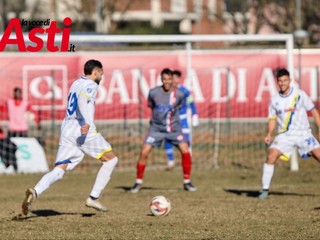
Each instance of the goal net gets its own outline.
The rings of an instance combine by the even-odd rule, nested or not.
[[[164,50],[156,50],[149,47],[145,50],[131,50],[66,53],[62,54],[44,53],[32,54],[28,56],[15,53],[2,55],[0,63],[2,79],[10,79],[10,81],[4,81],[1,90],[1,103],[11,96],[11,90],[16,86],[22,87],[24,96],[41,119],[41,130],[37,129],[31,121],[30,125],[29,136],[35,136],[44,140],[47,157],[51,166],[54,162],[61,122],[64,116],[68,89],[72,82],[83,74],[82,68],[85,61],[92,58],[101,60],[104,67],[104,79],[100,85],[96,101],[96,121],[98,129],[112,145],[119,158],[119,169],[129,169],[135,167],[143,139],[147,129],[151,112],[146,103],[148,92],[151,88],[161,83],[160,72],[164,68],[178,69],[182,71],[183,84],[192,91],[200,119],[200,126],[191,129],[192,141],[192,155],[195,168],[217,167],[221,165],[233,165],[248,168],[260,167],[265,158],[266,147],[263,141],[266,129],[267,109],[270,96],[276,92],[274,73],[279,67],[286,67],[293,73],[293,40],[291,35],[246,36],[242,35],[217,35],[169,36],[97,36],[92,38],[85,36],[71,36],[70,42],[79,45],[87,42],[104,43],[108,42],[127,43],[155,43],[174,42],[179,44]],[[224,49],[208,49],[194,48],[199,42],[215,43],[240,42],[244,43],[254,42],[256,46],[230,50],[226,45]],[[163,167],[167,163],[165,152],[162,147],[154,149],[149,159],[149,164],[154,167]],[[94,161],[84,161],[78,169],[87,169],[97,163]],[[6,114],[2,112],[2,126],[5,131],[7,127]],[[179,153],[175,152],[176,161],[180,162]],[[270,43],[281,43],[276,47]]]

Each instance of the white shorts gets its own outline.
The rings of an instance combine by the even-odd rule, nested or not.
[[[270,148],[274,148],[278,150],[282,153],[288,158],[290,158],[294,150],[294,147],[297,147],[299,153],[302,158],[306,158],[309,157],[308,153],[317,148],[320,148],[320,145],[316,138],[313,136],[311,132],[307,131],[306,130],[305,134],[297,136],[298,135],[290,135],[287,133],[282,133],[276,136],[270,147]]]
[[[67,170],[71,170],[83,160],[84,153],[88,155],[97,159],[100,159],[104,153],[112,151],[111,145],[104,139],[100,133],[97,133],[85,138],[81,137],[75,138],[75,136],[61,136],[59,144],[58,153],[57,151],[56,161],[55,165],[68,164]]]

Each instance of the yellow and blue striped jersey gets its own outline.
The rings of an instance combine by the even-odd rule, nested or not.
[[[277,119],[279,133],[288,132],[294,134],[298,134],[303,131],[310,129],[310,125],[308,120],[307,111],[311,111],[315,106],[311,100],[303,90],[291,87],[289,94],[285,96],[280,93],[278,93],[272,97],[269,106],[269,119]]]

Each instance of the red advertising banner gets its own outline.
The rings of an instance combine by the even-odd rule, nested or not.
[[[3,105],[6,99],[12,95],[12,89],[17,86],[22,87],[24,98],[28,99],[33,108],[41,112],[43,119],[63,119],[65,110],[68,89],[72,82],[83,74],[83,64],[90,58],[101,60],[104,67],[104,78],[100,85],[96,101],[97,119],[135,119],[141,117],[146,118],[150,117],[150,111],[147,107],[146,100],[149,89],[161,83],[159,74],[163,68],[180,69],[183,73],[184,85],[191,89],[201,118],[266,118],[268,103],[271,95],[277,91],[274,73],[278,68],[286,67],[286,56],[284,51],[279,50],[269,51],[193,51],[192,56],[192,69],[187,72],[187,59],[185,51],[151,52],[69,53],[52,54],[32,54],[28,55],[19,53],[5,54],[0,55],[0,77],[1,81],[0,96],[0,104]],[[302,57],[301,85],[314,102],[318,101],[319,95],[319,75],[318,66],[320,51],[303,52]],[[297,79],[299,75],[297,67],[292,78]],[[298,63],[296,55],[294,62]]]

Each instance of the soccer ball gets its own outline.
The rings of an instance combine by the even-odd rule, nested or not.
[[[163,196],[155,196],[157,197],[153,197],[149,205],[150,210],[153,215],[156,216],[164,216],[168,215],[171,209],[171,204],[170,200]]]

